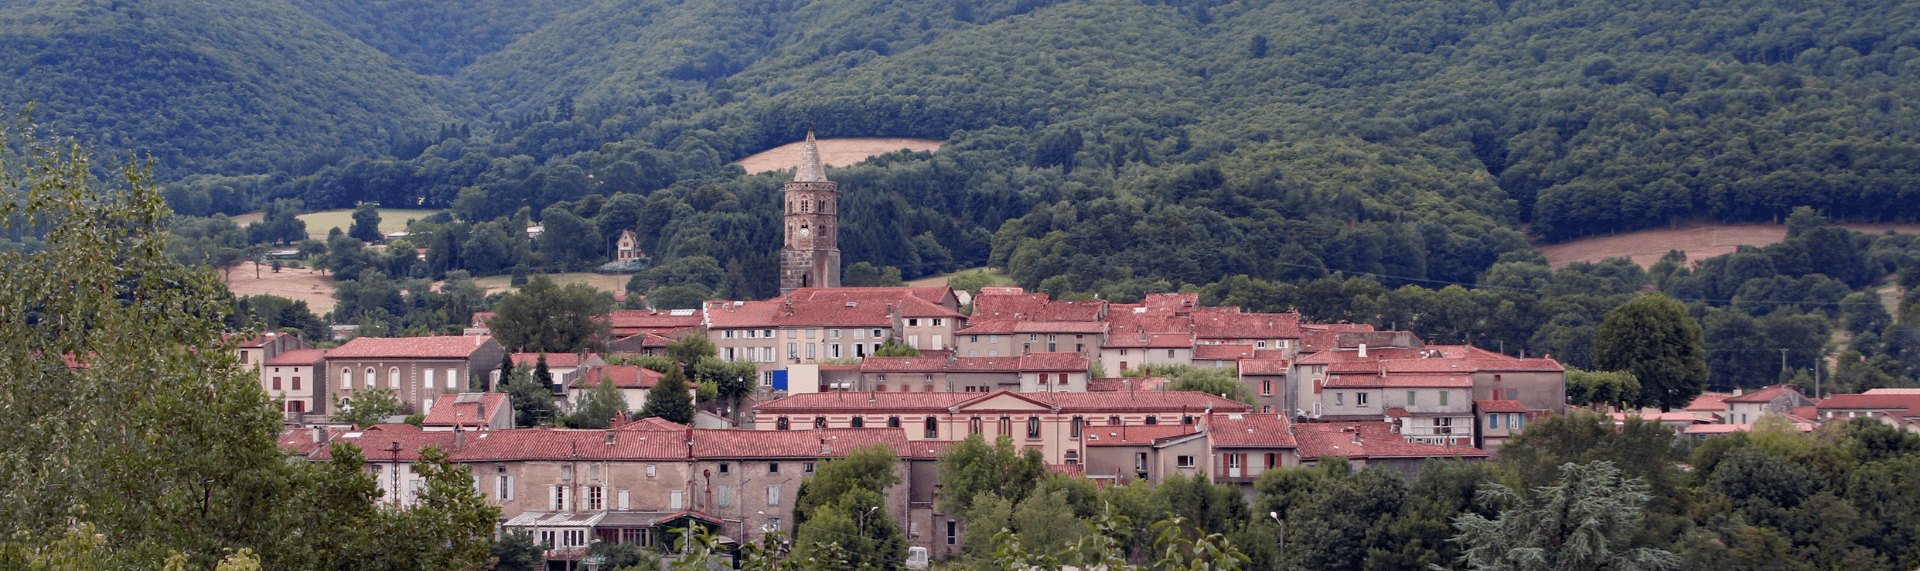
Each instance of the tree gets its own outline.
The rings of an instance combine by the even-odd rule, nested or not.
[[[543,546],[535,540],[530,532],[521,528],[509,528],[495,544],[492,550],[492,556],[495,561],[491,571],[539,571],[544,568]]]
[[[1603,370],[1630,371],[1642,385],[1642,396],[1635,405],[1658,406],[1664,411],[1684,407],[1705,390],[1708,377],[1701,327],[1679,302],[1663,295],[1652,295],[1638,298],[1608,312],[1594,338],[1594,357],[1596,366]]]
[[[382,423],[388,417],[401,413],[406,408],[392,388],[372,388],[353,393],[351,399],[343,399],[338,395],[334,396],[332,405],[337,412],[333,416],[333,420],[364,428]]]
[[[167,255],[167,210],[146,168],[111,169],[95,164],[84,148],[41,143],[18,125],[0,125],[0,213],[7,233],[31,228],[43,247],[0,250],[0,267],[35,269],[0,273],[0,364],[10,373],[0,388],[0,491],[0,569],[236,569],[253,564],[270,569],[381,568],[370,555],[428,563],[405,568],[473,569],[482,564],[499,512],[450,492],[473,487],[463,470],[421,469],[430,480],[427,507],[406,515],[382,512],[371,503],[378,489],[348,445],[329,463],[290,462],[276,443],[282,424],[255,371],[242,366],[232,339],[251,339],[258,329],[225,330],[234,302],[211,269],[185,267]],[[382,544],[373,530],[396,531],[397,540]],[[113,172],[111,182],[94,178],[94,172]]]
[[[665,348],[666,355],[674,361],[681,364],[689,375],[693,374],[693,367],[704,358],[715,356],[717,352],[716,346],[703,335],[691,334],[677,341],[671,342]]]
[[[1584,464],[1564,463],[1557,485],[1536,488],[1533,495],[1524,497],[1505,485],[1489,484],[1481,489],[1476,500],[1483,505],[1511,505],[1492,520],[1473,512],[1460,515],[1453,524],[1460,531],[1453,539],[1462,546],[1464,560],[1471,569],[1527,571],[1638,570],[1673,569],[1680,561],[1672,552],[1649,548],[1624,548],[1649,497],[1644,481],[1623,478],[1610,461]]]
[[[352,214],[353,221],[348,232],[348,236],[368,243],[379,242],[385,237],[379,227],[381,220],[377,204],[370,202],[360,202]]]
[[[922,355],[917,349],[899,342],[896,338],[888,337],[880,347],[874,350],[873,356],[880,357],[917,357]]]
[[[729,411],[737,412],[741,401],[755,391],[755,381],[759,375],[758,367],[749,361],[724,361],[712,356],[703,356],[694,365],[694,379],[704,387],[713,386],[716,398],[726,403]]]
[[[523,428],[537,426],[553,420],[556,410],[551,385],[533,379],[530,368],[519,365],[503,376],[500,389],[507,394],[515,413],[515,426]]]
[[[1639,382],[1629,371],[1588,371],[1569,366],[1566,371],[1567,403],[1575,405],[1591,405],[1595,404],[1628,408],[1629,403],[1637,402],[1642,394]]]
[[[949,512],[967,513],[977,495],[986,492],[1016,503],[1027,498],[1045,471],[1044,460],[1037,449],[1017,450],[1008,436],[1002,434],[993,445],[986,444],[983,437],[976,433],[942,451],[937,462],[940,483],[942,487],[941,508]]]
[[[626,401],[621,389],[612,380],[603,378],[588,390],[576,410],[565,418],[567,427],[574,428],[603,429],[608,427],[615,416],[628,410]]]
[[[488,325],[499,341],[511,352],[569,353],[594,350],[602,347],[610,325],[594,317],[610,312],[612,299],[583,283],[570,283],[560,287],[544,274],[533,277],[517,292],[501,299],[495,306],[495,313]]]
[[[669,371],[649,389],[647,401],[639,413],[640,418],[657,417],[680,424],[690,424],[695,412],[693,400],[685,375],[680,369],[676,368]]]
[[[1152,366],[1151,375],[1173,379],[1165,390],[1172,391],[1189,391],[1205,393],[1252,405],[1257,405],[1254,394],[1245,383],[1239,380],[1235,369],[1210,367],[1200,367],[1182,364]],[[1140,375],[1122,373],[1127,376],[1142,376],[1147,373],[1141,370]]]

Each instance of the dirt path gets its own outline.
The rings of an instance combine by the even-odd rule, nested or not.
[[[822,162],[830,166],[845,166],[854,164],[874,156],[904,149],[915,151],[935,151],[945,142],[938,140],[902,138],[836,138],[832,139],[817,139]],[[736,161],[749,173],[756,173],[793,169],[800,163],[804,141],[795,141]]]
[[[1686,252],[1689,260],[1699,260],[1733,252],[1741,245],[1764,246],[1786,239],[1786,226],[1776,224],[1702,224],[1685,225],[1677,228],[1653,229],[1591,238],[1536,247],[1546,255],[1551,266],[1558,268],[1577,261],[1595,262],[1612,257],[1629,257],[1644,267],[1649,267],[1669,251],[1677,249]],[[1920,233],[1920,224],[1844,224],[1845,228],[1875,233],[1891,229],[1903,233]]]

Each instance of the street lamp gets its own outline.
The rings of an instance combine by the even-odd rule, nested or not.
[[[1285,522],[1280,517],[1276,511],[1270,511],[1269,515],[1276,523],[1280,527],[1279,540],[1279,546],[1282,552],[1284,552],[1284,544]]]

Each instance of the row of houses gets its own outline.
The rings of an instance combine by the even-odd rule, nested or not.
[[[1920,432],[1920,389],[1904,388],[1876,388],[1857,394],[1834,394],[1821,398],[1809,398],[1794,385],[1782,384],[1764,387],[1750,392],[1738,389],[1728,393],[1707,393],[1695,398],[1684,411],[1612,413],[1619,421],[1631,416],[1658,421],[1672,428],[1682,437],[1702,439],[1721,434],[1750,431],[1765,418],[1778,418],[1799,431],[1812,431],[1824,424],[1851,421],[1857,418],[1870,418],[1906,431]]]
[[[309,427],[289,430],[281,445],[314,461],[331,461],[335,443],[353,443],[361,452],[388,501],[405,507],[425,485],[411,465],[424,447],[437,446],[471,470],[478,490],[504,513],[502,528],[524,529],[550,544],[549,559],[579,559],[591,541],[657,545],[671,529],[699,523],[732,539],[752,541],[771,531],[793,533],[792,504],[802,482],[820,465],[863,447],[882,444],[902,460],[897,468],[901,483],[888,490],[888,508],[913,543],[936,555],[957,554],[964,520],[938,509],[937,459],[944,448],[975,434],[992,441],[1004,435],[1023,448],[1038,448],[1054,470],[1113,483],[1196,475],[1235,485],[1252,498],[1254,481],[1269,469],[1317,464],[1323,458],[1342,456],[1357,466],[1379,464],[1410,475],[1431,458],[1485,459],[1488,453],[1471,447],[1411,443],[1383,421],[1296,423],[1281,415],[1254,413],[1250,405],[1199,393],[1172,392],[1027,394],[1001,391],[989,393],[822,393],[792,396],[761,404],[755,411],[757,430],[695,428],[654,419],[622,423],[608,430],[492,429],[448,422],[453,413],[487,416],[506,407],[500,395],[447,395],[424,427],[380,425],[364,429]]]

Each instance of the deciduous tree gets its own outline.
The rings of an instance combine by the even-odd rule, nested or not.
[[[1602,370],[1629,371],[1640,381],[1643,395],[1636,405],[1660,407],[1664,411],[1684,407],[1705,390],[1708,377],[1701,327],[1678,301],[1663,295],[1652,295],[1638,298],[1609,312],[1594,336],[1594,357],[1596,366]]]

